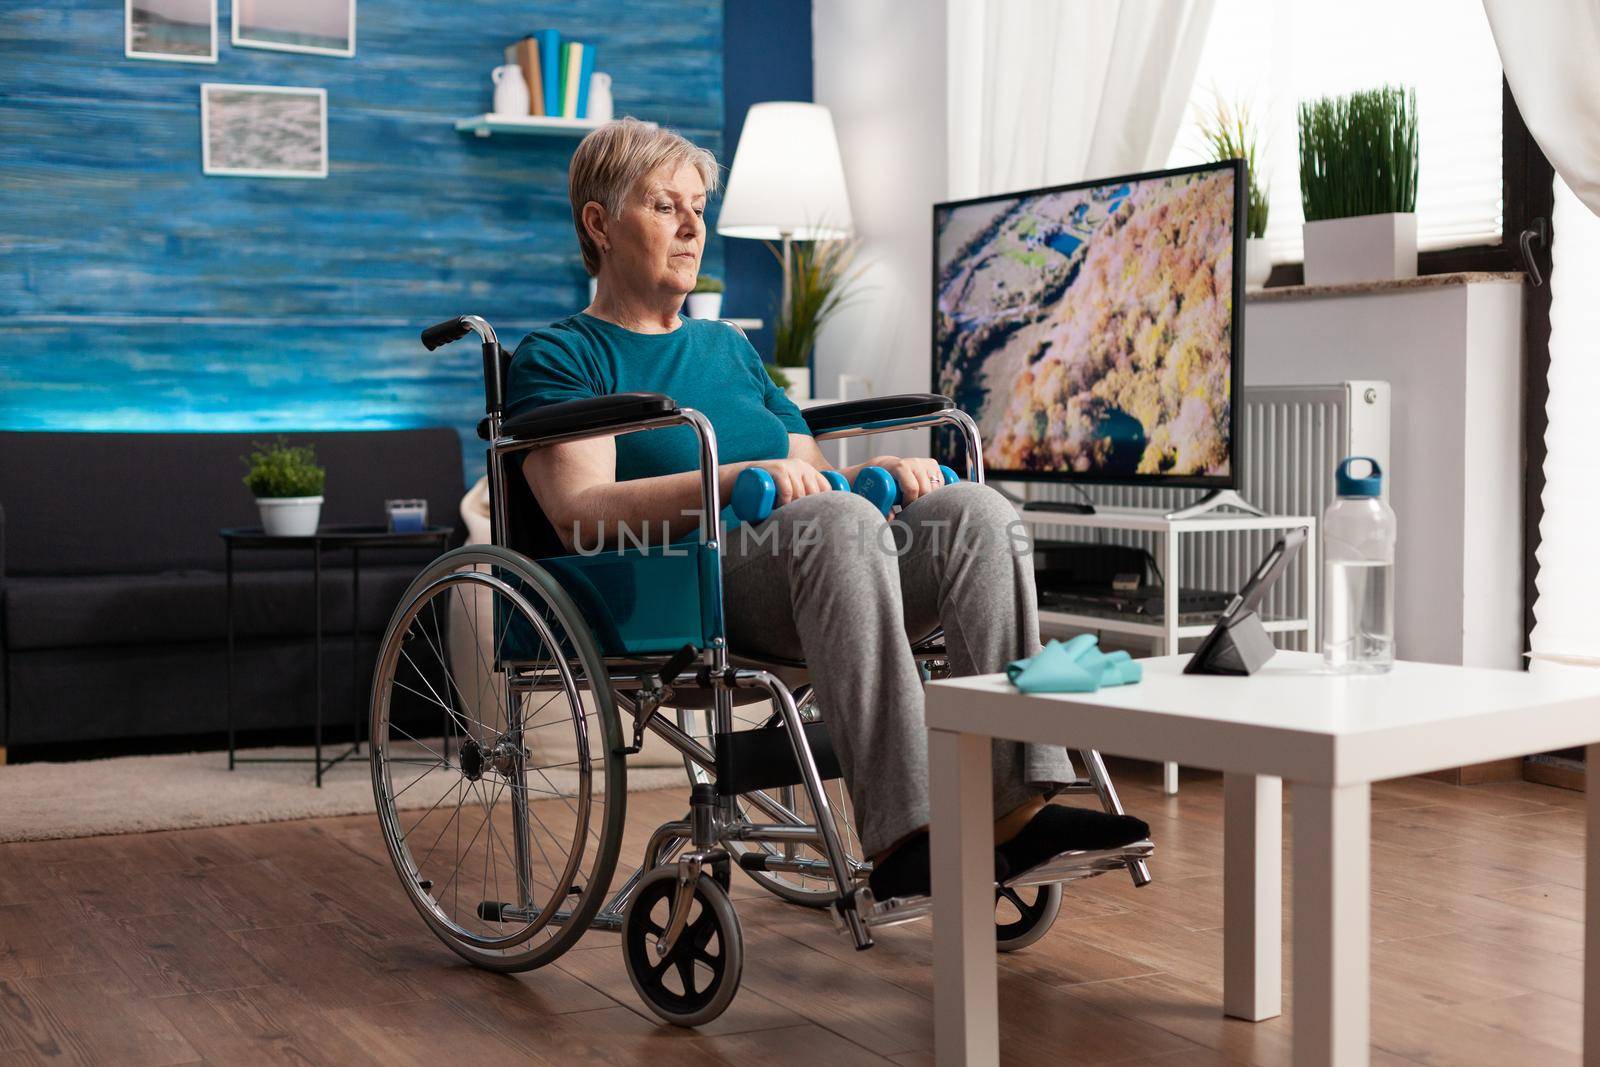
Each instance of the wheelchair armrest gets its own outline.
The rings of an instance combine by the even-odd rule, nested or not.
[[[677,411],[677,404],[669,397],[660,393],[632,392],[560,402],[538,407],[505,420],[501,425],[501,435],[524,442],[561,435],[578,430],[602,431],[613,428],[621,430],[638,423]],[[479,423],[479,437],[488,440],[488,422],[486,418]]]
[[[866,398],[807,408],[802,413],[812,433],[817,434],[842,429],[852,429],[874,423],[927,417],[954,407],[953,399],[940,394],[902,394],[893,396]]]

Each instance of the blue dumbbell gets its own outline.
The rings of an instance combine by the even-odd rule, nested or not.
[[[883,515],[888,516],[898,501],[899,495],[898,485],[894,477],[881,467],[871,466],[862,469],[858,474],[855,485],[855,492],[869,500]],[[943,478],[943,484],[948,485],[961,480],[955,471],[947,466],[941,464],[939,469]]]
[[[758,466],[744,469],[736,479],[731,504],[736,516],[743,522],[759,522],[770,516],[776,504],[776,485],[770,473]],[[887,516],[897,501],[899,493],[894,477],[881,467],[869,466],[859,471],[853,491],[871,502],[878,511]],[[839,471],[826,470],[821,472],[834,491],[850,491],[852,487]],[[945,485],[960,480],[955,471],[945,466],[940,466]]]

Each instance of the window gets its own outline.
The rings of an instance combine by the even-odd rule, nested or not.
[[[1301,262],[1303,217],[1298,182],[1297,106],[1301,100],[1390,84],[1415,86],[1418,102],[1420,152],[1417,212],[1420,250],[1499,244],[1502,231],[1502,70],[1480,0],[1348,0],[1340,5],[1284,3],[1279,0],[1217,0],[1191,99],[1168,164],[1178,166],[1205,159],[1195,120],[1216,95],[1248,105],[1259,129],[1258,162],[1269,189],[1268,237],[1275,262]]]

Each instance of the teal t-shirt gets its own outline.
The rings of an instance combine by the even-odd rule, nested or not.
[[[712,320],[681,318],[679,328],[664,334],[641,334],[581,312],[528,333],[512,355],[506,390],[507,416],[556,402],[634,391],[657,392],[706,415],[715,430],[719,463],[785,458],[789,452],[789,433],[810,434],[799,408],[769,378],[754,348],[735,327]],[[616,437],[616,477],[619,482],[699,469],[699,451],[694,431],[685,425],[628,433]],[[721,517],[730,528],[739,522],[725,506]]]

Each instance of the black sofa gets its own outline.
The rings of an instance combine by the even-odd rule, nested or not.
[[[0,432],[0,759],[61,758],[77,747],[98,754],[135,738],[146,749],[225,730],[226,634],[223,527],[259,525],[258,510],[243,482],[242,456],[275,433],[185,434]],[[312,578],[310,551],[236,552],[235,727],[246,732],[306,727],[313,721]],[[322,523],[383,523],[385,498],[425,497],[431,522],[455,527],[452,546],[464,540],[458,509],[464,490],[460,439],[453,429],[289,433],[293,443],[311,442],[328,472]],[[424,549],[362,553],[358,660],[350,661],[351,585],[347,552],[324,555],[324,721],[345,729],[364,700],[379,639],[405,587],[435,552]]]

